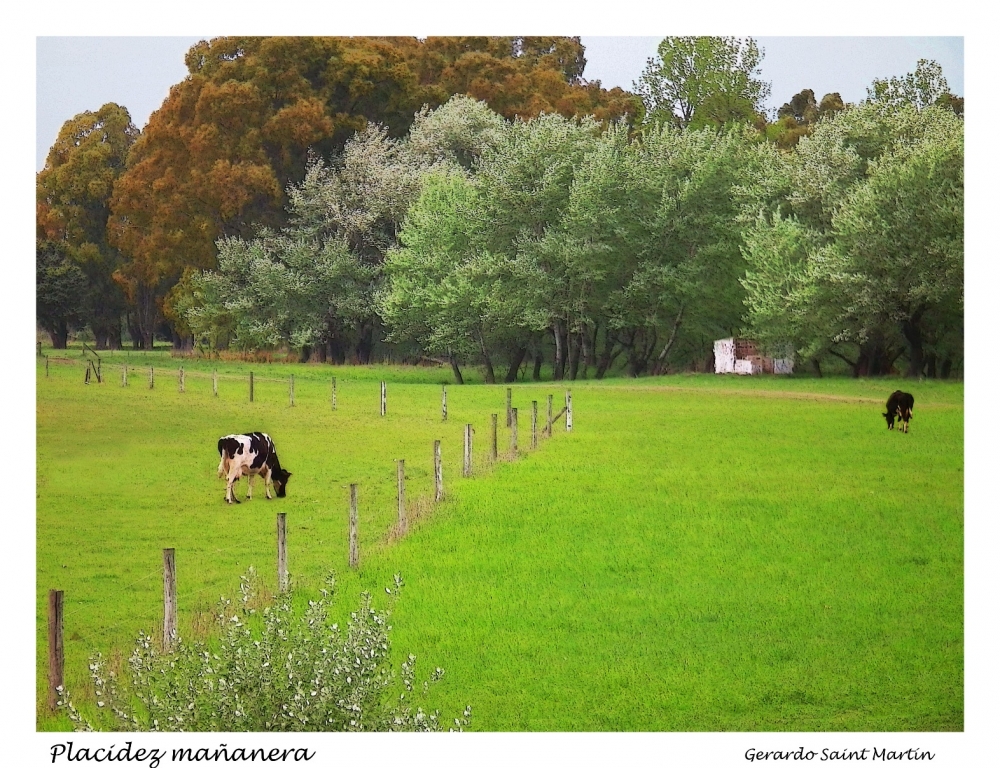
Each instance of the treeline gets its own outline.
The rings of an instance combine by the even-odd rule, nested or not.
[[[164,320],[177,343],[190,339],[210,349],[293,347],[303,359],[368,362],[379,345],[388,344],[397,358],[448,360],[459,382],[464,364],[482,366],[487,380],[512,379],[528,366],[536,379],[547,362],[555,378],[601,377],[614,367],[633,375],[710,366],[712,339],[743,332],[776,349],[793,343],[802,362],[844,361],[856,375],[878,375],[904,365],[910,375],[947,375],[962,364],[963,103],[951,95],[936,63],[922,61],[913,75],[873,83],[865,103],[846,106],[837,94],[799,93],[768,123],[761,107],[770,87],[757,78],[761,53],[750,38],[666,38],[637,85],[638,96],[583,81],[583,48],[572,38],[487,38],[402,41],[365,38],[349,44],[428,54],[410,98],[425,100],[404,120],[402,98],[372,95],[371,110],[400,107],[399,114],[328,113],[336,88],[293,101],[289,83],[322,83],[324,55],[344,41],[298,42],[308,55],[275,83],[263,39],[201,43],[188,54],[191,76],[176,88],[138,140],[122,109],[108,104],[95,120],[79,115],[63,132],[80,138],[57,143],[39,180],[39,321],[45,323],[42,300],[84,299],[49,328],[54,340],[72,324],[89,323],[99,344],[116,345],[112,317],[125,318],[132,341],[148,347]],[[84,153],[96,182],[86,186],[104,205],[66,205],[80,190],[56,181]],[[285,108],[274,94],[317,120],[286,116],[287,149],[276,152],[274,122]],[[103,291],[104,326],[86,302]],[[220,158],[262,151],[257,165]],[[459,79],[472,66],[494,78]],[[532,78],[547,85],[534,94],[522,87]]]

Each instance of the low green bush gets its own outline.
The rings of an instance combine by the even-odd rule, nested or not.
[[[127,673],[115,672],[101,653],[91,657],[90,670],[98,710],[91,716],[77,709],[63,690],[60,703],[78,730],[153,731],[439,731],[445,729],[439,711],[427,712],[411,703],[415,691],[424,693],[445,671],[439,667],[419,687],[415,683],[415,655],[401,663],[398,678],[391,663],[388,617],[403,584],[398,574],[389,589],[390,607],[382,611],[373,608],[370,593],[362,592],[359,609],[351,613],[345,632],[329,618],[334,577],[327,578],[328,587],[298,615],[293,609],[291,591],[276,596],[271,604],[261,608],[256,573],[252,567],[241,580],[240,599],[219,601],[216,617],[223,629],[220,637],[211,641],[176,641],[173,648],[164,652],[149,634],[141,632],[127,663]],[[461,730],[471,720],[470,706],[447,730]]]

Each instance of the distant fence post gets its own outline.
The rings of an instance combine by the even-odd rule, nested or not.
[[[98,359],[96,367],[96,372],[98,383],[103,383],[101,366],[102,364],[100,359]]]
[[[85,376],[84,383],[89,386],[90,380],[90,373],[91,369],[89,363],[88,366],[85,370]]]
[[[283,593],[287,591],[288,587],[287,553],[286,542],[286,513],[277,513],[277,562],[278,588],[279,592]]]
[[[294,396],[294,374],[291,374],[289,381],[289,391],[290,407],[294,407],[295,403]]]
[[[249,402],[254,402],[254,376],[252,370],[249,374]]]
[[[551,437],[551,429],[553,418],[553,395],[549,394],[547,398],[547,412],[546,425],[544,431],[545,437]]]
[[[518,422],[518,408],[511,408],[511,425],[510,450],[513,458],[517,457]]]
[[[446,386],[442,385],[442,420],[445,421],[447,420],[447,395]]]
[[[213,396],[218,397],[218,378],[217,369],[213,371]]]
[[[149,388],[151,391],[154,387],[154,370],[152,365],[149,370]]]
[[[41,357],[42,355],[42,344],[41,340],[36,342],[37,346],[37,356]]]
[[[433,460],[434,474],[435,496],[435,502],[440,502],[443,497],[443,472],[441,454],[441,440],[435,440],[433,448]]]
[[[48,597],[48,705],[49,711],[55,711],[60,697],[58,689],[62,687],[64,682],[63,608],[63,590],[49,590]]]
[[[336,410],[337,406],[336,377],[332,377],[332,383],[331,406],[332,410]]]
[[[491,444],[490,455],[491,461],[496,462],[498,454],[497,445],[497,425],[498,419],[497,414],[491,414]]]
[[[386,414],[386,384],[384,380],[380,384],[380,415],[384,417]]]
[[[537,427],[538,405],[537,400],[532,400],[531,427],[531,449],[537,449]]]
[[[357,484],[350,484],[349,529],[349,566],[353,569],[357,569],[359,560],[358,545],[358,533],[357,529],[358,521],[357,496]]]
[[[398,489],[397,496],[398,506],[397,529],[401,536],[407,532],[407,522],[405,508],[405,479],[404,460],[400,458],[397,462],[397,481]]]
[[[507,426],[509,429],[511,425],[512,397],[512,388],[508,387],[506,390],[506,420]]]
[[[47,355],[45,358],[45,373],[46,377],[49,377],[49,358]]]
[[[572,400],[571,391],[567,390],[565,395],[566,409],[566,431],[568,432],[572,431],[573,425],[573,421]]]
[[[175,549],[166,547],[163,552],[164,615],[163,630],[163,645],[165,652],[172,649],[177,636],[177,612],[176,589]]]
[[[122,382],[121,387],[127,387],[127,365],[123,365],[122,370]]]
[[[183,393],[185,391],[184,372],[183,367],[180,367],[179,372],[178,384],[179,388],[179,392]]]
[[[472,473],[472,424],[466,424],[464,431],[463,471],[463,477],[469,477]]]

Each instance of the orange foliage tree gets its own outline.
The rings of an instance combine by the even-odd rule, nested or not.
[[[579,38],[537,37],[390,38],[280,38],[223,37],[197,43],[187,54],[188,77],[173,87],[161,108],[154,113],[129,156],[128,167],[115,186],[107,232],[108,240],[125,255],[115,275],[134,309],[144,347],[149,348],[163,309],[164,298],[186,269],[214,269],[220,237],[250,237],[260,226],[279,227],[285,222],[285,189],[303,179],[310,152],[326,157],[339,151],[350,136],[371,121],[385,126],[390,136],[402,137],[423,105],[440,106],[457,92],[475,96],[509,119],[554,111],[567,117],[591,114],[602,120],[636,120],[643,108],[639,99],[617,88],[609,91],[582,79],[585,60]]]

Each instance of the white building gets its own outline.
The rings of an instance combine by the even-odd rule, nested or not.
[[[783,374],[793,374],[794,360],[790,349],[784,358],[773,358],[760,354],[755,343],[747,339],[728,338],[714,341],[715,373],[735,373],[743,375],[751,375],[764,373]]]

